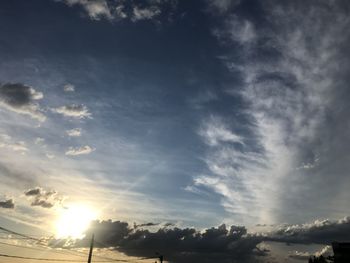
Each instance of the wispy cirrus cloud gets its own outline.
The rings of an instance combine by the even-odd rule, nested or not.
[[[235,143],[244,144],[243,139],[240,135],[238,135],[225,125],[221,119],[215,116],[211,116],[208,120],[205,121],[199,131],[199,133],[210,146],[216,146],[222,142],[223,143],[230,143],[228,142]]]
[[[228,96],[239,96],[247,107],[240,112],[250,120],[244,125],[250,131],[236,135],[244,139],[245,145],[233,145],[223,140],[207,140],[211,136],[201,134],[203,141],[210,146],[204,159],[212,174],[195,177],[194,184],[205,186],[222,195],[222,205],[237,217],[248,221],[254,218],[270,223],[291,218],[287,209],[303,209],[303,217],[324,216],[324,205],[332,209],[333,192],[339,191],[340,185],[334,186],[331,192],[326,184],[329,179],[329,165],[340,174],[336,182],[348,183],[345,173],[333,166],[331,161],[344,144],[349,145],[340,124],[337,130],[331,129],[330,119],[343,119],[346,113],[338,110],[340,105],[345,105],[344,94],[349,95],[345,90],[347,79],[344,74],[340,74],[339,62],[343,63],[343,69],[349,68],[349,63],[342,59],[342,49],[346,44],[350,36],[342,33],[350,25],[350,20],[342,8],[340,1],[298,5],[294,3],[282,4],[275,1],[266,1],[262,7],[262,11],[270,26],[266,27],[247,17],[236,14],[228,14],[221,28],[213,31],[223,46],[238,46],[242,49],[240,57],[228,55],[223,61],[232,75],[239,76],[242,82],[227,91]],[[308,191],[317,185],[317,189],[327,189],[321,200],[315,196],[317,191]],[[230,138],[230,134],[237,134],[228,126],[226,132],[220,131],[221,138]],[[338,143],[325,140],[331,133]],[[349,211],[343,202],[341,215]],[[348,167],[347,161],[341,167]],[[343,98],[337,95],[343,93]]]

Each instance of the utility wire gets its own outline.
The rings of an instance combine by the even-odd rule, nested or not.
[[[52,248],[44,243],[42,239],[35,238],[28,235],[19,233],[6,228],[0,226],[0,230],[4,231],[8,233],[22,237],[24,239],[26,239],[38,242],[41,246],[47,249],[51,252],[65,255],[82,256],[86,257],[87,255],[86,254],[82,252],[69,249],[65,250],[67,251],[62,251],[52,250]],[[103,261],[93,261],[96,262],[131,262],[131,260],[127,260],[111,258],[97,255],[94,255],[94,257],[102,258],[107,260]],[[3,242],[0,242],[0,244],[8,245],[13,246],[31,249],[37,250],[41,250],[38,248],[30,247],[26,246],[16,245]],[[5,255],[0,254],[0,257],[15,257],[25,259],[25,257],[7,255],[3,254]],[[74,260],[70,260],[70,261],[75,262],[86,262],[84,261]],[[50,261],[66,261],[64,260],[58,260],[55,259]],[[37,258],[26,258],[35,260]],[[115,250],[109,249],[110,250],[114,252],[115,252]],[[105,246],[105,243],[101,245]],[[68,254],[66,253],[64,252],[68,252]]]
[[[84,261],[80,260],[72,260],[64,259],[46,258],[41,258],[29,257],[19,256],[4,254],[0,254],[0,257],[14,258],[21,259],[35,260],[42,261],[52,261],[69,262],[85,262],[85,259]],[[93,261],[96,262],[112,262],[110,261]]]
[[[53,253],[64,255],[73,255],[71,254],[64,253],[64,251],[48,249],[49,248],[42,248],[26,246],[22,245],[6,243],[7,242],[0,242],[0,244],[10,246],[22,248],[27,249],[41,251],[45,252],[44,251],[48,252]],[[87,255],[77,255],[76,256],[84,257]]]

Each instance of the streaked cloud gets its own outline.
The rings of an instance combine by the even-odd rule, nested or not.
[[[4,148],[17,152],[26,152],[30,150],[27,147],[25,142],[23,141],[15,141],[8,135],[4,134],[0,134],[0,148]]]
[[[87,146],[75,147],[71,147],[64,153],[67,155],[74,156],[81,155],[85,155],[89,154],[94,151],[95,151],[95,148],[91,148],[90,146],[86,145]]]
[[[75,92],[75,86],[71,84],[67,84],[63,86],[64,93],[65,92]]]
[[[81,128],[73,128],[75,129],[66,130],[67,135],[71,137],[77,137],[81,136],[82,130]]]
[[[203,124],[203,126],[199,131],[199,133],[210,146],[215,146],[221,143],[221,142],[225,143],[230,142],[235,143],[244,144],[243,139],[242,137],[232,132],[223,122],[220,118],[212,116]]]
[[[140,20],[151,19],[161,13],[161,10],[156,6],[152,6],[145,8],[143,8],[136,6],[133,8],[133,12],[132,21],[136,21]]]
[[[72,104],[70,105],[63,106],[53,109],[52,110],[52,111],[67,117],[70,117],[82,119],[87,118],[91,118],[91,114],[86,106],[81,104],[80,105],[76,104]]]

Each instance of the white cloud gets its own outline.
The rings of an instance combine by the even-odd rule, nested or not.
[[[34,142],[36,143],[34,144],[43,144],[45,141],[45,139],[40,137],[37,137]]]
[[[68,136],[73,137],[77,137],[81,136],[81,132],[82,132],[81,128],[76,128],[68,130],[66,132]]]
[[[230,8],[237,6],[242,1],[238,0],[209,0],[206,2],[208,2],[210,10],[209,11],[214,15],[218,13],[221,14],[226,12],[230,10]]]
[[[67,84],[63,86],[64,93],[65,92],[75,92],[75,86],[71,84]]]
[[[46,153],[45,156],[49,159],[51,159],[55,158],[55,155],[51,153]]]
[[[51,110],[54,112],[61,114],[67,117],[71,117],[83,119],[83,118],[87,118],[91,117],[91,114],[88,109],[85,105],[72,104],[70,105],[62,106]]]
[[[98,20],[102,17],[109,18],[107,19],[112,19],[113,17],[109,8],[106,0],[65,0],[66,3],[71,6],[74,5],[81,5],[89,15],[92,19]]]
[[[151,19],[161,13],[161,11],[157,6],[153,6],[145,8],[141,8],[136,6],[133,9],[133,15],[132,20],[135,21],[142,20]]]
[[[85,146],[79,147],[73,148],[75,147],[69,147],[65,154],[68,155],[72,156],[83,155],[89,154],[94,151],[95,151],[95,148],[91,148],[91,147],[87,145]]]
[[[235,74],[240,73],[243,79],[242,89],[233,89],[229,94],[240,95],[249,107],[244,113],[252,122],[250,129],[251,134],[249,138],[245,137],[245,144],[242,148],[226,143],[240,140],[232,136],[229,129],[213,124],[207,133],[201,131],[201,135],[206,143],[211,146],[204,160],[212,174],[210,178],[199,176],[194,179],[195,184],[207,186],[223,196],[222,205],[229,211],[246,223],[253,222],[257,219],[263,222],[275,223],[281,220],[294,220],[300,217],[312,216],[325,211],[326,204],[331,210],[333,197],[325,194],[321,201],[316,193],[308,191],[315,184],[323,185],[329,172],[311,177],[304,174],[323,164],[312,156],[321,151],[325,152],[325,145],[320,145],[320,134],[326,122],[327,110],[334,106],[336,110],[340,105],[332,105],[330,97],[335,91],[339,70],[338,63],[342,55],[338,52],[340,43],[344,44],[344,33],[349,25],[350,21],[339,7],[335,5],[328,9],[322,5],[313,5],[312,8],[291,4],[281,5],[274,1],[267,1],[264,7],[270,23],[274,25],[278,32],[272,32],[267,29],[259,29],[250,21],[234,16],[228,16],[226,26],[218,31],[220,40],[224,39],[244,44],[249,44],[249,48],[243,48],[240,52],[241,62],[231,61],[227,67]],[[268,60],[256,54],[262,47],[269,51],[273,50],[280,55],[270,56]],[[295,209],[300,209],[291,219],[288,209]],[[257,46],[260,39],[265,39],[264,46]],[[296,169],[301,164],[303,169]],[[248,208],[250,212],[243,212]],[[333,16],[334,11],[338,17]],[[236,65],[233,69],[232,62]],[[310,163],[310,159],[316,160]],[[344,211],[348,211],[344,205]]]
[[[200,128],[199,133],[209,145],[214,146],[215,146],[222,142],[228,142],[244,144],[243,139],[242,137],[234,133],[223,123],[221,119],[217,118],[218,117],[211,116],[203,125],[201,129]]]
[[[214,35],[220,40],[224,42],[228,41],[232,41],[237,42],[243,45],[247,45],[249,46],[257,40],[257,33],[254,24],[250,21],[246,19],[242,19],[236,16],[232,15],[226,19],[225,26],[222,28],[213,30]]]
[[[23,141],[13,141],[11,137],[5,134],[0,134],[0,148],[4,148],[17,152],[21,152],[23,153],[29,151],[29,150],[27,147],[25,142]]]

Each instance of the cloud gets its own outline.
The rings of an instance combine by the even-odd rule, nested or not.
[[[47,153],[45,154],[48,159],[52,159],[56,156],[55,155],[51,153]]]
[[[118,1],[96,0],[60,0],[69,6],[81,6],[89,16],[92,20],[100,20],[101,18],[105,18],[112,21],[116,21],[124,19],[128,19],[135,22],[154,19],[162,13],[164,12],[163,16],[167,16],[169,21],[170,21],[175,9],[177,5],[177,1],[159,0],[161,1],[145,1],[138,3],[131,1]]]
[[[102,16],[108,19],[112,19],[113,17],[109,8],[106,0],[65,0],[64,2],[70,6],[77,5],[79,5],[83,7],[90,17],[91,18],[95,20],[99,20]]]
[[[346,47],[350,39],[350,35],[346,29],[350,24],[350,20],[340,1],[313,1],[301,6],[295,2],[283,2],[270,0],[261,5],[261,14],[267,22],[268,26],[238,12],[224,16],[225,22],[213,32],[224,47],[231,47],[222,61],[235,79],[240,79],[231,84],[232,88],[226,90],[227,95],[239,99],[244,107],[235,108],[239,113],[238,117],[230,116],[244,128],[244,146],[223,140],[207,140],[211,137],[200,134],[204,142],[208,145],[204,160],[209,169],[208,174],[194,176],[193,183],[213,190],[222,196],[221,203],[225,210],[234,215],[236,220],[250,224],[257,222],[276,223],[288,221],[298,222],[312,218],[338,215],[334,206],[345,215],[350,211],[345,201],[350,198],[350,194],[344,186],[350,183],[348,172],[350,166],[346,158],[340,160],[338,156],[346,156],[350,143],[347,133],[349,111],[347,106],[350,95],[348,87],[349,79],[346,73],[350,68]],[[228,118],[222,117],[227,129],[233,126]],[[221,131],[213,134],[225,134]],[[239,57],[236,51],[239,46]],[[205,116],[203,123],[209,118]]]
[[[230,15],[225,21],[224,26],[219,29],[217,28],[213,30],[214,35],[221,41],[225,43],[235,42],[240,44],[245,47],[250,46],[256,41],[258,37],[258,33],[257,33],[254,25],[251,21],[242,18],[235,15]]]
[[[214,15],[218,15],[217,14],[221,15],[229,11],[233,8],[239,5],[241,1],[239,0],[207,0],[209,8],[208,8],[209,10],[208,11]]]
[[[29,151],[29,150],[27,147],[25,142],[21,141],[13,141],[11,137],[5,134],[0,134],[0,148],[4,148],[17,152],[21,152],[23,153]]]
[[[151,19],[161,13],[161,10],[156,6],[152,6],[145,8],[141,8],[137,6],[136,5],[133,9],[133,14],[132,21],[136,21],[140,20]]]
[[[81,130],[82,132],[81,128],[76,128],[68,130],[66,132],[68,136],[73,137],[77,137],[81,136]]]
[[[37,144],[42,145],[45,141],[45,139],[40,137],[37,137],[34,142],[36,143],[34,144]]]
[[[276,241],[290,243],[296,243],[309,244],[313,243],[320,244],[329,244],[334,241],[343,242],[349,240],[350,226],[350,217],[346,217],[339,220],[317,220],[311,223],[302,224],[294,225],[285,225],[281,226],[276,230],[269,233],[267,239],[271,241]]]
[[[65,92],[75,92],[75,86],[71,84],[67,84],[63,86],[64,93]]]
[[[300,260],[308,260],[311,256],[320,257],[320,256],[327,257],[333,255],[331,246],[328,245],[324,247],[319,251],[314,252],[316,253],[305,252],[295,251],[293,253],[289,254],[289,257],[292,258]]]
[[[232,259],[240,259],[250,263],[251,256],[260,254],[256,247],[261,241],[261,237],[247,234],[245,227],[237,226],[231,226],[228,230],[225,225],[209,228],[203,231],[199,231],[193,228],[160,228],[155,232],[143,229],[130,228],[127,222],[113,221],[96,221],[92,222],[88,231],[85,239],[76,241],[75,247],[87,247],[89,244],[89,238],[94,232],[95,239],[102,243],[96,243],[98,247],[103,244],[107,247],[114,247],[130,256],[156,257],[155,252],[161,253],[165,255],[165,259],[175,262],[189,262],[193,260],[203,262],[210,262],[221,259],[225,262],[231,262]],[[52,240],[53,244],[58,241]]]
[[[150,222],[149,223],[139,224],[134,223],[134,225],[133,225],[136,230],[136,228],[145,227],[151,227],[160,225],[160,223],[156,223]]]
[[[222,142],[226,143],[228,142],[235,143],[244,144],[243,139],[242,137],[232,132],[219,118],[211,116],[211,118],[205,122],[203,126],[200,130],[199,133],[205,140],[210,146],[215,146],[221,143]]]
[[[83,155],[89,154],[94,151],[95,151],[95,148],[91,148],[91,147],[87,145],[85,146],[79,147],[73,148],[75,147],[69,147],[65,154],[68,155],[72,156]]]
[[[43,208],[51,208],[62,203],[64,199],[62,196],[58,195],[57,191],[53,190],[47,191],[40,187],[34,187],[36,188],[29,189],[24,192],[24,195],[28,197],[31,202],[31,206],[39,206]]]
[[[7,199],[3,201],[0,201],[0,208],[11,209],[13,209],[15,206],[13,199]]]
[[[91,113],[87,110],[89,109],[84,105],[72,104],[70,105],[62,106],[52,110],[55,112],[59,114],[61,114],[67,117],[79,118],[80,119],[89,118],[91,117]]]
[[[8,110],[21,114],[25,115],[29,115],[30,117],[39,121],[45,121],[46,118],[36,101],[43,99],[43,93],[38,91],[31,87],[20,83],[8,83],[0,85],[0,106]]]

